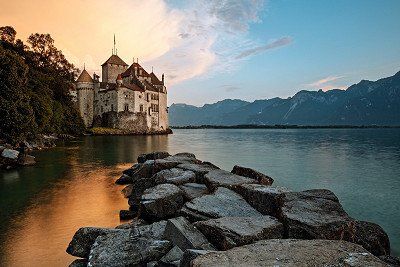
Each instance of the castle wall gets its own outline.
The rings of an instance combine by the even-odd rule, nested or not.
[[[103,66],[102,67],[102,81],[105,82],[111,83],[115,83],[118,75],[119,74],[123,73],[127,68],[126,66],[120,65],[111,64],[107,64]]]

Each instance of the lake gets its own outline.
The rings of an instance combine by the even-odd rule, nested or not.
[[[87,137],[59,144],[56,148],[35,152],[38,164],[17,170],[0,172],[0,266],[65,266],[75,259],[64,251],[78,227],[87,226],[113,227],[119,224],[119,210],[128,208],[127,200],[119,193],[123,187],[114,184],[115,179],[119,177],[122,171],[133,164],[139,154],[156,150],[166,150],[172,154],[185,151],[195,153],[197,157],[214,163],[224,169],[229,170],[236,164],[254,168],[276,179],[274,184],[297,190],[320,188],[331,189],[339,198],[345,209],[353,218],[379,223],[390,236],[393,253],[400,256],[400,129],[175,129],[173,135],[165,136],[107,136]]]

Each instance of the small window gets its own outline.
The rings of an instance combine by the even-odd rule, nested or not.
[[[125,104],[124,109],[125,111],[129,111],[129,104]]]
[[[143,112],[143,105],[140,105],[140,112]]]
[[[151,107],[149,107],[148,109],[148,113],[150,116],[151,112]]]
[[[114,107],[112,103],[111,106],[111,111],[114,111]]]
[[[103,106],[101,106],[101,113],[103,113]]]

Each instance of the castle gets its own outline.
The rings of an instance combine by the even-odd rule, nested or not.
[[[99,126],[118,129],[122,130],[125,133],[147,134],[158,133],[166,133],[168,129],[168,124],[167,91],[164,82],[164,73],[160,81],[152,70],[150,74],[136,61],[130,67],[118,56],[114,47],[112,54],[109,59],[102,64],[102,82],[99,81],[99,76],[94,73],[92,77],[84,68],[75,83],[74,90],[76,104],[79,110],[84,122],[87,127],[95,127]]]

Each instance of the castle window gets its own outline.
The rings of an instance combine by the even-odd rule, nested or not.
[[[101,106],[101,113],[103,113],[103,106]]]
[[[148,110],[148,114],[151,115],[151,107],[149,107]]]
[[[147,94],[146,97],[147,101],[151,100],[149,98],[149,96],[150,94]]]
[[[140,112],[143,112],[143,105],[140,105]]]
[[[114,111],[114,107],[112,103],[111,106],[111,111]]]
[[[125,111],[129,111],[129,104],[125,104],[124,109]]]

